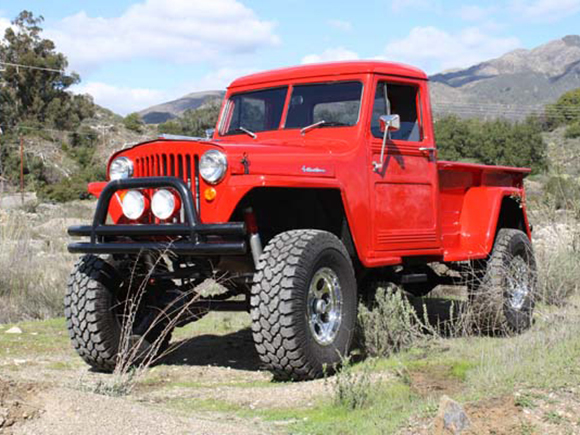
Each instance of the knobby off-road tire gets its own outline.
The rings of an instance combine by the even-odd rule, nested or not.
[[[262,362],[274,375],[276,379],[306,380],[321,377],[326,366],[329,372],[347,355],[353,339],[357,315],[356,280],[351,260],[342,242],[333,234],[318,230],[293,230],[276,235],[267,245],[260,259],[254,278],[251,294],[251,312],[253,336],[256,348]]]
[[[472,283],[470,290],[471,311],[475,322],[474,326],[482,332],[490,333],[511,334],[523,332],[531,326],[535,303],[537,279],[535,258],[530,240],[524,232],[514,229],[503,228],[499,230],[489,259],[478,283]]]
[[[73,346],[82,359],[96,370],[110,372],[114,370],[117,363],[122,331],[123,300],[119,300],[123,279],[112,263],[93,255],[85,255],[78,260],[70,276],[65,297],[65,313],[66,323]],[[139,350],[142,354],[147,352],[147,346],[151,346],[163,332],[166,325],[161,321],[148,331]],[[169,344],[171,332],[165,334],[163,341],[159,347],[159,352],[163,351]],[[138,357],[135,363],[139,363]]]

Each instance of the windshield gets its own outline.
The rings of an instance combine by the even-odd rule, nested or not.
[[[345,126],[353,126],[358,122],[362,93],[362,82],[335,82],[331,83],[294,86],[292,93],[285,128],[302,128],[318,123],[320,127]]]
[[[256,132],[278,129],[280,124],[286,98],[288,87],[277,88],[244,93],[233,95],[229,101],[230,107],[228,111],[230,114],[230,120],[224,128],[224,134],[242,134],[247,131]]]

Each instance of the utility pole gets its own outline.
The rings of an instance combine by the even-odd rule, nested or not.
[[[22,135],[20,138],[20,158],[21,162],[20,169],[20,185],[21,199],[21,203],[24,204],[24,141]]]

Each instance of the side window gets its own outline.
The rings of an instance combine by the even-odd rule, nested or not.
[[[418,89],[414,86],[394,84],[383,82],[379,82],[376,89],[371,122],[371,131],[374,137],[378,138],[382,138],[384,134],[380,131],[379,122],[379,116],[386,114],[397,114],[400,116],[401,124],[400,130],[390,133],[390,138],[394,140],[413,141],[417,142],[422,140],[422,132],[417,113],[417,95]],[[385,84],[387,92],[387,100],[385,100]]]

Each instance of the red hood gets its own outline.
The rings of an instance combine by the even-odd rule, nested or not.
[[[121,154],[133,158],[154,154],[167,153],[192,153],[201,155],[209,149],[218,149],[224,152],[228,158],[229,171],[233,175],[248,173],[254,175],[281,175],[302,176],[333,177],[335,173],[332,154],[326,141],[313,141],[306,146],[301,139],[294,142],[272,140],[265,142],[228,142],[204,140],[195,141],[167,140],[161,139],[139,144],[127,149],[122,150],[114,154],[110,160]]]

